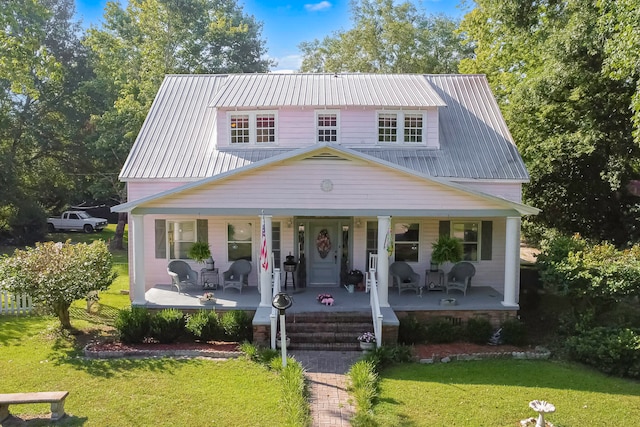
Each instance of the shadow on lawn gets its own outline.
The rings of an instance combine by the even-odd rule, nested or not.
[[[88,417],[79,417],[68,414],[60,420],[54,422],[53,423],[49,417],[41,417],[33,418],[26,416],[14,416],[12,415],[1,424],[2,427],[41,427],[54,425],[57,426],[82,426],[88,421]]]

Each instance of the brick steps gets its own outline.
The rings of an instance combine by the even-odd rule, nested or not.
[[[350,351],[359,349],[358,336],[364,332],[373,331],[373,327],[370,314],[366,313],[306,313],[286,317],[286,332],[291,341],[290,348],[300,350],[323,350]]]

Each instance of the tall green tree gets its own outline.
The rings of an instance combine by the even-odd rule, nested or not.
[[[323,39],[300,43],[299,47],[303,53],[302,72],[358,72],[381,73],[457,73],[457,65],[460,59],[469,56],[473,48],[462,44],[463,38],[457,31],[457,22],[444,16],[426,16],[408,1],[397,4],[392,0],[354,0],[351,4],[353,29],[336,33]]]
[[[266,52],[265,43],[260,37],[262,26],[252,16],[246,15],[235,0],[130,0],[126,9],[114,2],[107,3],[103,27],[89,29],[85,44],[90,47],[97,78],[94,82],[94,90],[104,92],[105,113],[94,117],[93,122],[99,137],[90,145],[96,174],[91,190],[98,198],[113,197],[118,203],[127,200],[124,188],[117,180],[118,174],[138,133],[165,74],[176,73],[210,73],[267,72],[273,63],[263,57]],[[120,216],[116,245],[120,245],[125,217]]]
[[[524,189],[525,201],[543,209],[534,221],[567,233],[578,232],[587,237],[612,240],[620,245],[640,238],[640,232],[637,228],[638,201],[625,189],[629,180],[637,177],[639,170],[639,146],[633,141],[630,105],[637,82],[612,78],[606,70],[606,39],[598,24],[601,15],[592,0],[558,0],[478,0],[476,8],[464,18],[461,28],[476,45],[476,57],[461,61],[461,71],[485,73],[498,96],[503,112],[531,174],[531,181]]]
[[[0,73],[0,232],[7,233],[24,242],[37,239],[42,235],[44,224],[44,210],[57,210],[67,202],[70,194],[77,188],[79,178],[83,173],[83,141],[89,116],[82,90],[83,81],[90,75],[85,54],[79,39],[79,27],[72,19],[74,8],[73,0],[8,0],[0,9]]]

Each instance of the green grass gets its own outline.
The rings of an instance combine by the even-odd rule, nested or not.
[[[202,426],[206,425],[227,426],[251,425],[278,426],[279,401],[283,398],[278,375],[258,364],[243,359],[220,361],[201,359],[178,359],[86,360],[80,356],[74,337],[62,334],[57,327],[57,320],[47,317],[0,317],[0,371],[2,375],[2,392],[6,393],[27,391],[68,390],[70,394],[66,402],[66,411],[70,416],[55,424],[59,426],[105,426],[109,425],[170,426],[183,425]],[[49,410],[48,405],[13,405],[9,408],[14,415],[46,417]],[[49,425],[48,421],[42,420],[28,425]]]
[[[381,373],[379,398],[374,408],[373,423],[368,425],[383,426],[516,426],[519,421],[536,415],[527,405],[532,400],[546,400],[556,405],[556,413],[547,415],[546,419],[558,427],[577,426],[637,426],[640,419],[640,384],[633,381],[607,377],[595,371],[575,365],[548,361],[488,360],[484,361],[429,365],[406,364],[396,366]]]

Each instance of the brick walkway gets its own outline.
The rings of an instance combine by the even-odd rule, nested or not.
[[[313,420],[313,426],[319,427],[334,426],[350,426],[350,420],[354,412],[354,408],[350,401],[350,397],[346,391],[347,379],[346,374],[352,364],[362,356],[362,352],[350,351],[292,351],[290,355],[300,362],[305,369],[310,385],[310,397],[311,413]]]

